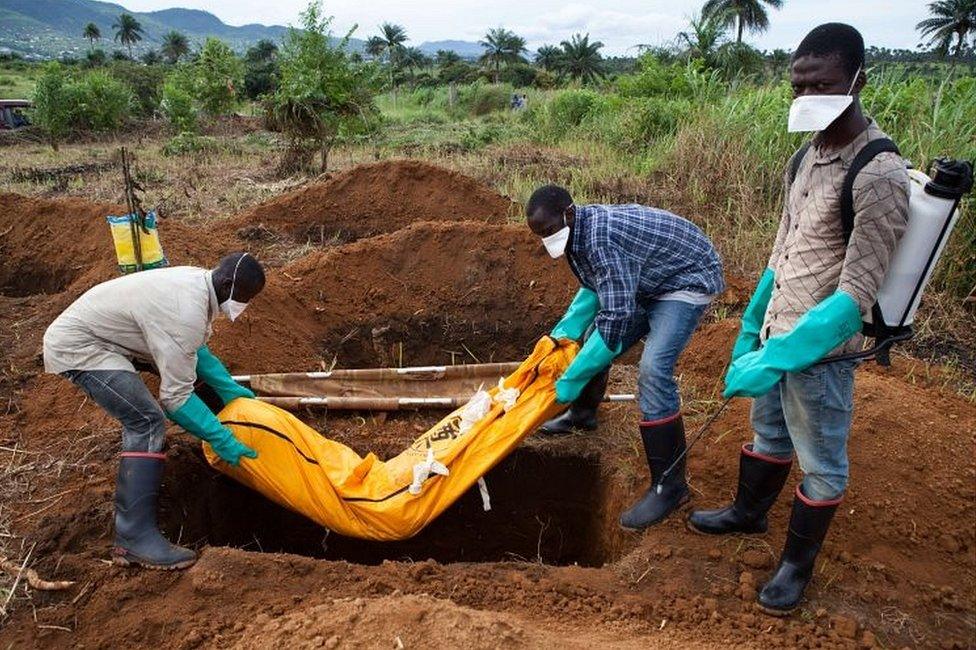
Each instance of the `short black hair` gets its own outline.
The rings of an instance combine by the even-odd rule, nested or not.
[[[859,31],[850,25],[839,23],[826,23],[816,27],[806,35],[792,55],[794,61],[805,56],[824,57],[834,55],[839,57],[848,75],[854,75],[859,68],[863,69],[865,61],[865,50],[863,38]]]
[[[234,285],[234,294],[246,296],[248,300],[259,293],[265,287],[266,277],[263,268],[256,258],[248,252],[240,251],[224,256],[220,261],[214,273],[214,281],[216,285],[222,282]]]
[[[546,214],[561,214],[572,205],[573,201],[569,191],[562,187],[552,184],[547,184],[535,190],[526,205],[526,216],[532,216],[540,207]]]

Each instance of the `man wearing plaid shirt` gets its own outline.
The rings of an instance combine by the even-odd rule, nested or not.
[[[552,258],[564,255],[582,286],[563,318],[552,331],[553,338],[586,339],[581,351],[556,384],[557,401],[573,405],[562,415],[542,425],[543,432],[562,433],[577,429],[595,430],[597,406],[602,401],[612,360],[645,337],[639,373],[640,431],[651,475],[651,488],[636,505],[621,515],[622,527],[640,530],[660,521],[689,499],[683,459],[666,478],[661,475],[684,452],[685,440],[677,385],[673,376],[675,364],[711,299],[725,288],[721,261],[709,238],[694,224],[666,211],[639,205],[574,205],[568,190],[551,184],[535,190],[526,207],[528,226],[541,239]]]

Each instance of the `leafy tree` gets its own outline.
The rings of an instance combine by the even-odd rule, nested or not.
[[[453,50],[445,50],[441,49],[436,51],[434,62],[440,67],[447,67],[462,62],[462,57]]]
[[[189,53],[190,49],[188,38],[180,32],[172,29],[163,36],[162,53],[170,64],[176,64],[184,56]]]
[[[195,96],[204,111],[211,115],[220,115],[230,113],[237,105],[237,90],[242,84],[244,67],[242,62],[226,43],[214,37],[208,37],[200,51],[198,59],[192,64],[195,78]]]
[[[92,22],[89,22],[84,29],[82,36],[90,41],[90,49],[94,50],[94,42],[101,39],[101,35],[100,30],[96,24]]]
[[[44,66],[43,71],[37,81],[32,99],[34,106],[33,118],[35,122],[46,134],[53,149],[57,151],[59,147],[59,143],[68,133],[70,129],[71,109],[67,84],[67,75],[60,63],[56,62],[50,62]]]
[[[562,53],[558,60],[558,70],[576,80],[585,81],[594,81],[605,76],[602,57],[599,51],[604,45],[599,41],[589,42],[589,35],[574,34],[569,41],[561,41]]]
[[[162,63],[164,57],[155,49],[151,49],[143,54],[141,58],[142,62],[148,66],[156,65]]]
[[[952,47],[956,58],[960,57],[964,53],[966,38],[971,34],[976,34],[976,0],[940,0],[929,3],[928,8],[932,16],[918,23],[915,28],[920,31],[923,37],[929,37],[929,45],[934,47],[939,54],[944,57]],[[956,42],[954,47],[951,46],[954,38]]]
[[[178,133],[192,133],[196,131],[198,114],[194,104],[194,77],[193,70],[188,66],[184,65],[178,67],[173,73],[169,75],[163,85],[160,106],[161,111]]]
[[[245,62],[263,62],[272,61],[277,57],[279,49],[277,45],[272,41],[268,39],[261,39],[254,45],[247,50],[245,57]]]
[[[273,41],[263,39],[247,50],[244,59],[245,68],[244,79],[244,87],[245,95],[251,99],[256,99],[263,95],[271,93],[275,90],[278,74],[278,65],[277,61],[278,47]]]
[[[120,50],[113,50],[110,58],[114,61],[128,61],[132,60],[131,57],[124,52]]]
[[[143,28],[136,18],[130,14],[122,13],[115,22],[112,27],[115,31],[115,35],[114,40],[119,41],[122,45],[127,47],[129,58],[132,58],[132,45],[143,39]]]
[[[535,85],[539,73],[539,69],[526,63],[517,63],[515,64],[506,66],[500,73],[500,81],[511,85],[517,88],[527,87]]]
[[[76,130],[114,131],[120,128],[132,109],[133,97],[132,90],[124,83],[103,70],[95,70],[87,73],[84,77],[70,85],[69,98],[69,106],[71,110],[71,126]]]
[[[509,64],[525,61],[523,53],[527,51],[525,45],[525,39],[506,29],[501,27],[490,29],[483,40],[478,43],[486,50],[479,61],[493,69],[493,79],[495,83],[499,83],[499,71],[502,63]]]
[[[462,60],[452,64],[442,67],[439,72],[439,76],[440,80],[449,84],[458,84],[471,83],[478,79],[479,75],[479,69]]]
[[[751,33],[760,33],[766,31],[769,26],[769,19],[764,4],[776,9],[782,8],[783,0],[707,0],[702,8],[702,14],[705,19],[718,19],[726,28],[736,25],[737,31],[736,43],[741,43],[744,29],[748,28]]]
[[[371,67],[353,63],[347,49],[349,34],[336,45],[331,40],[331,18],[323,16],[321,0],[315,0],[301,14],[301,29],[290,29],[279,58],[280,80],[271,102],[272,117],[289,139],[289,146],[281,165],[281,171],[289,172],[308,165],[316,150],[321,154],[321,171],[327,170],[329,152],[341,132],[354,129],[375,112],[374,100],[376,86]]]
[[[562,50],[556,46],[547,44],[538,48],[535,55],[534,60],[536,64],[543,69],[548,71],[552,71],[557,69],[559,65],[559,60],[562,54]]]
[[[169,69],[160,65],[143,65],[129,61],[123,62],[114,62],[108,68],[109,74],[123,83],[131,90],[134,97],[132,108],[134,114],[141,117],[152,117],[159,108],[162,86]]]

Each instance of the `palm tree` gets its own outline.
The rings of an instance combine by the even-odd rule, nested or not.
[[[163,43],[161,49],[163,54],[171,64],[176,64],[182,56],[186,55],[190,52],[189,41],[185,35],[175,30],[171,30],[163,36]]]
[[[554,70],[558,67],[559,61],[563,51],[557,46],[546,44],[537,49],[534,59],[536,65],[548,71]]]
[[[248,49],[245,56],[246,60],[252,62],[267,62],[272,61],[277,57],[278,51],[278,46],[272,41],[268,39],[261,39],[253,46]]]
[[[129,54],[129,58],[132,58],[132,45],[142,40],[143,30],[139,22],[130,14],[122,13],[112,27],[115,31],[115,39],[127,47]]]
[[[716,56],[718,48],[726,32],[727,26],[721,18],[714,16],[702,17],[693,16],[689,22],[690,29],[686,32],[680,32],[677,38],[687,46],[686,54],[689,58],[702,60],[709,66],[714,66],[716,62]]]
[[[149,51],[142,55],[141,60],[148,66],[158,64],[162,62],[163,58],[158,51],[154,49],[150,49]]]
[[[976,0],[939,0],[928,5],[929,11],[933,16],[918,23],[915,28],[920,31],[923,37],[930,37],[929,44],[935,47],[943,56],[949,52],[954,37],[956,41],[953,54],[957,57],[962,55],[967,36],[971,33],[976,33]]]
[[[383,23],[380,27],[380,35],[367,40],[367,47],[371,48],[376,52],[375,56],[386,55],[390,74],[390,84],[395,96],[396,90],[394,73],[400,62],[405,41],[409,40],[404,27],[390,23]]]
[[[364,47],[364,52],[374,59],[377,59],[381,57],[385,51],[386,46],[384,40],[378,36],[371,36],[366,41]]]
[[[493,68],[494,83],[498,83],[501,63],[511,64],[526,61],[522,55],[526,50],[525,45],[525,39],[506,29],[500,27],[489,30],[484,39],[478,43],[486,50],[480,60]]]
[[[445,50],[441,49],[436,51],[435,58],[436,64],[441,67],[445,67],[459,63],[462,61],[461,56],[452,50]]]
[[[100,30],[96,24],[92,22],[89,22],[84,29],[83,33],[83,37],[89,40],[91,45],[90,49],[94,50],[94,42],[101,39],[101,35]]]
[[[736,43],[741,43],[744,28],[748,28],[751,33],[763,32],[769,28],[769,18],[763,4],[767,4],[771,7],[777,9],[781,8],[784,0],[707,0],[702,8],[702,16],[707,19],[717,19],[726,27],[730,27],[734,24],[737,28],[737,34]]]
[[[558,69],[575,80],[592,81],[603,77],[606,73],[604,69],[602,55],[598,52],[604,45],[599,41],[589,42],[589,35],[574,34],[569,41],[561,41],[562,52],[558,60],[559,64]]]

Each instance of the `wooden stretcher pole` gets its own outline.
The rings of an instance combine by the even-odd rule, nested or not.
[[[388,397],[384,398],[323,396],[319,397],[257,396],[258,400],[287,409],[307,407],[322,407],[335,410],[367,410],[388,411],[430,408],[440,409],[449,408],[457,408],[468,402],[467,398],[451,397]],[[632,394],[616,394],[604,396],[604,402],[619,402],[634,401],[636,397]]]
[[[427,366],[400,368],[341,369],[329,371],[297,373],[267,373],[259,376],[271,379],[302,378],[307,379],[386,380],[392,380],[408,378],[427,379],[477,377],[493,375],[503,376],[515,371],[519,366],[519,362],[506,362],[504,363],[474,364],[447,366]],[[239,383],[250,383],[254,375],[246,374],[233,376],[233,379]]]

